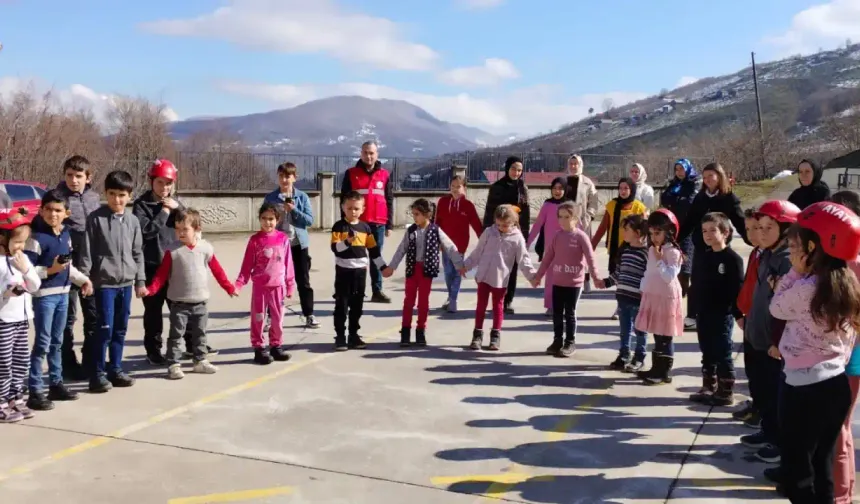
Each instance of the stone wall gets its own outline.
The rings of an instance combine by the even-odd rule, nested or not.
[[[266,192],[234,191],[209,191],[189,190],[181,192],[180,196],[185,204],[200,211],[205,231],[210,233],[233,232],[250,232],[259,229],[257,214]],[[314,215],[314,229],[330,229],[334,222],[340,218],[338,195],[334,186],[334,174],[321,173],[319,183],[320,190],[308,191]],[[412,202],[419,198],[426,198],[435,202],[446,191],[401,191],[395,193],[394,216],[394,226],[403,227],[412,223],[412,217],[409,208]],[[543,203],[550,195],[550,185],[536,185],[529,188],[531,213],[532,219],[536,218]],[[489,184],[469,183],[467,197],[474,202],[480,216],[483,216],[486,201],[489,190]],[[599,219],[607,202],[617,195],[616,185],[598,185],[599,208],[598,213]],[[655,197],[659,199],[659,192],[661,188],[655,187]]]

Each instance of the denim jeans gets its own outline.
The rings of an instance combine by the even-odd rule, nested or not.
[[[28,385],[31,393],[40,393],[44,388],[42,372],[42,359],[47,355],[50,385],[57,385],[63,383],[62,372],[62,349],[64,333],[66,325],[69,302],[69,295],[64,293],[38,297],[33,297],[35,339],[31,355],[31,359]]]
[[[370,261],[370,274],[372,290],[373,293],[377,293],[382,292],[383,284],[383,278],[381,272],[373,261]],[[379,224],[369,224],[373,236],[381,253],[383,249],[386,231],[385,225]]]
[[[639,311],[640,305],[638,301],[618,296],[617,300],[620,331],[620,348],[619,352],[622,357],[626,358],[630,356],[631,343],[634,333],[636,338],[634,354],[634,360],[643,361],[646,355],[647,337],[647,333],[634,329],[634,323]]]
[[[442,259],[443,259],[444,273],[448,296],[448,300],[451,302],[456,303],[460,289],[461,283],[461,277],[452,260],[445,254],[443,254]]]
[[[122,359],[125,339],[130,313],[130,305],[133,294],[132,286],[115,288],[100,288],[95,291],[96,302],[98,314],[97,342],[92,345],[94,353],[92,360],[94,367],[94,379],[107,374],[116,375],[122,371]],[[106,352],[109,352],[109,368],[106,370]]]
[[[722,379],[736,379],[733,355],[733,345],[732,336],[735,322],[732,314],[705,314],[699,313],[697,317],[697,333],[700,350],[702,354],[702,371],[704,375],[711,376],[715,375]]]
[[[655,343],[654,348],[654,353],[672,357],[674,356],[674,348],[673,337],[654,334],[654,339]]]

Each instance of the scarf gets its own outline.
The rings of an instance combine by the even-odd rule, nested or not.
[[[619,180],[618,187],[623,183],[627,184],[630,189],[630,193],[627,198],[622,198],[620,195],[614,199],[616,203],[614,207],[609,237],[609,250],[610,264],[614,264],[616,256],[618,251],[619,245],[617,238],[620,228],[620,216],[623,207],[631,203],[635,200],[636,192],[636,184],[628,177]]]

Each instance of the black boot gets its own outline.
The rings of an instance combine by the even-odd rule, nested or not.
[[[284,362],[291,359],[291,355],[287,352],[283,350],[282,346],[270,346],[270,355],[274,361]]]
[[[670,356],[660,354],[655,357],[653,368],[655,376],[646,378],[644,380],[645,385],[655,385],[668,384],[672,382],[671,370],[672,370],[674,358]]]
[[[718,382],[716,391],[711,398],[710,404],[723,407],[728,406],[732,406],[734,403],[733,389],[735,380],[734,378],[721,378]]]
[[[62,358],[63,374],[63,379],[70,381],[83,381],[88,379],[89,377],[79,362],[73,350],[71,352],[63,354]]]
[[[703,369],[702,372],[702,385],[699,391],[689,396],[690,401],[702,404],[711,404],[712,397],[717,389],[717,380],[716,375],[709,370]]]
[[[652,365],[650,369],[646,370],[639,371],[636,373],[638,378],[645,379],[657,376],[657,370],[658,354],[656,352],[652,352]]]
[[[403,327],[400,332],[401,335],[400,346],[404,348],[411,346],[411,328]]]
[[[551,355],[556,355],[561,349],[563,345],[563,340],[559,338],[554,338],[554,339],[551,345],[546,348],[546,354]]]
[[[426,330],[424,329],[416,329],[416,342],[417,346],[421,347],[425,347],[427,346],[426,337]]]
[[[500,331],[496,329],[492,329],[490,333],[490,341],[489,345],[487,349],[491,351],[500,351]]]
[[[261,348],[255,348],[255,353],[254,362],[261,365],[268,365],[272,363],[274,359],[273,358],[268,350],[268,349],[260,347]]]
[[[474,329],[472,339],[470,344],[469,349],[474,350],[480,350],[482,345],[483,339],[483,329]]]

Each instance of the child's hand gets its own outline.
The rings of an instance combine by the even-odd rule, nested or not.
[[[771,345],[767,352],[770,357],[777,360],[781,359],[781,354],[777,346]]]
[[[28,262],[24,253],[24,252],[19,250],[15,255],[13,255],[10,262],[13,267],[23,274],[26,274],[28,270]]]
[[[136,295],[138,298],[142,298],[147,296],[150,294],[145,286],[140,286],[142,287],[138,287],[135,289]]]
[[[385,278],[389,278],[393,275],[394,271],[391,267],[387,267],[382,270],[382,276]]]
[[[63,263],[59,262],[59,256],[56,256],[53,263],[46,271],[48,275],[53,275],[59,273],[63,271],[68,267],[70,263]]]
[[[82,285],[80,289],[81,293],[84,297],[88,297],[93,295],[94,290],[93,285],[91,281],[87,280],[87,282]]]
[[[540,284],[540,279],[536,277],[530,281],[530,283],[533,288],[537,288]]]
[[[599,278],[595,278],[594,281],[594,286],[599,289],[605,289],[606,287],[604,280]]]
[[[464,267],[457,269],[461,277],[466,277],[467,271],[468,270]]]

